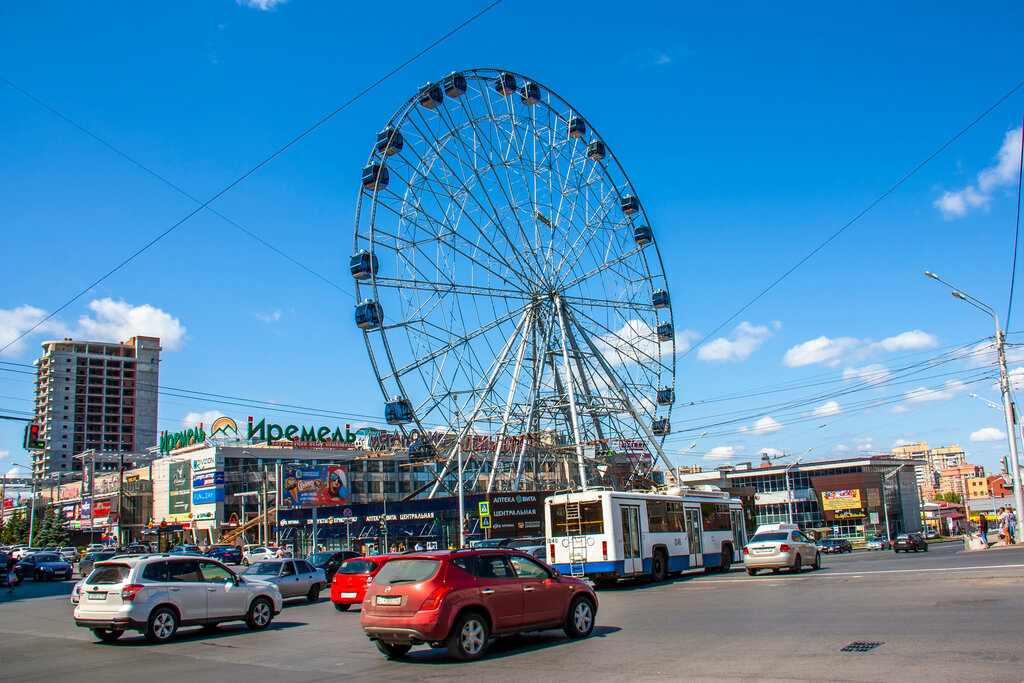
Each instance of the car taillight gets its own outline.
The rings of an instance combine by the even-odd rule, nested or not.
[[[452,590],[450,586],[440,586],[431,593],[421,606],[420,610],[430,610],[437,609],[445,595]]]
[[[123,587],[121,593],[121,597],[123,601],[131,602],[145,586],[140,584],[130,584]]]
[[[608,559],[608,544],[606,540],[602,541],[602,547],[603,559],[606,560]]]
[[[781,544],[779,548],[780,552],[789,552],[791,549],[789,545],[787,544]]]
[[[743,554],[749,554],[749,550],[748,547],[744,546],[742,550]]]
[[[369,585],[373,580],[373,575],[369,575],[371,576],[367,576],[366,580],[366,584]]]

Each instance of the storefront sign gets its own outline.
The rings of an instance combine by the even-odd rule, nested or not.
[[[343,433],[342,427],[337,427],[332,431],[330,427],[303,426],[291,425],[267,424],[265,418],[254,424],[253,418],[249,417],[247,425],[247,439],[251,441],[255,438],[270,445],[277,441],[284,440],[290,442],[301,442],[309,444],[336,444],[340,443],[355,444],[356,436],[346,425]]]
[[[849,490],[822,491],[822,510],[837,510],[859,508],[862,506],[860,491],[859,489],[853,489]]]
[[[214,454],[197,457],[192,459],[191,464],[193,472],[199,472],[214,469],[223,466],[223,461]]]
[[[192,492],[192,505],[198,505],[215,503],[224,501],[224,487],[214,487],[212,488],[199,489]]]
[[[867,516],[862,508],[848,508],[844,509],[839,509],[834,511],[833,518],[837,520],[840,519],[846,519],[863,518]]]
[[[334,505],[347,503],[347,478],[345,468],[340,466],[315,466],[311,467],[291,466],[284,466],[282,470],[283,480],[283,488],[281,496],[282,507],[303,507],[315,505]]]
[[[198,427],[173,433],[163,432],[160,437],[159,444],[159,449],[161,453],[168,453],[175,449],[202,443],[206,440],[206,434],[201,423]]]
[[[193,475],[192,484],[194,489],[206,487],[223,485],[225,480],[223,471],[212,471],[197,475]]]
[[[193,519],[202,521],[205,520],[211,520],[215,519],[216,515],[215,511],[209,510],[211,511],[204,511],[195,513]]]
[[[168,467],[169,484],[168,505],[168,514],[174,516],[187,515],[190,509],[191,499],[191,461],[171,462]]]
[[[539,536],[543,534],[543,521],[544,499],[551,493],[540,491],[523,491],[521,492],[512,492],[492,493],[487,496],[487,506],[489,514],[491,537]],[[483,514],[481,520],[485,519]]]

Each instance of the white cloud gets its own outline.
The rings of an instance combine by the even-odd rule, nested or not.
[[[892,448],[896,448],[914,443],[914,442],[907,440],[908,439],[898,438],[893,444]]]
[[[934,206],[940,210],[947,221],[966,216],[972,210],[980,208],[987,209],[996,190],[1016,183],[1019,177],[1020,168],[1021,128],[1016,128],[1006,133],[1001,147],[995,157],[997,162],[977,173],[976,182],[960,190],[944,192],[942,196],[933,202]]]
[[[710,460],[721,459],[730,459],[738,456],[743,449],[742,447],[725,446],[718,446],[711,449],[708,453],[704,455],[704,459]]]
[[[236,0],[237,4],[264,11],[269,11],[275,9],[277,5],[282,4],[287,0]]]
[[[886,351],[910,351],[927,349],[936,347],[938,342],[935,336],[924,332],[920,330],[915,330],[902,333],[896,336],[884,339],[875,345]]]
[[[195,427],[202,423],[206,429],[217,419],[224,414],[220,411],[206,411],[201,413],[195,412],[190,412],[182,419],[182,425],[187,428]]]
[[[842,413],[842,409],[839,403],[833,400],[826,403],[816,408],[812,412],[813,417],[825,417],[837,415]]]
[[[768,434],[780,431],[785,427],[782,424],[770,417],[766,416],[758,420],[750,427],[743,426],[737,430],[742,433],[749,432],[756,435]]]
[[[843,444],[838,444],[832,449],[838,453],[847,453],[852,451],[853,449]]]
[[[0,310],[0,347],[7,345],[46,316],[46,311],[29,305],[24,305],[13,309],[5,310]],[[27,344],[27,338],[23,338],[12,344],[4,353],[8,355],[16,355],[22,352]],[[51,334],[56,328],[52,320],[33,330],[33,335]]]
[[[987,427],[971,433],[970,438],[971,442],[991,442],[1000,441],[1006,438],[1005,433],[997,428]]]
[[[254,312],[253,316],[257,319],[265,323],[276,323],[280,321],[283,312],[280,309],[276,309],[271,312],[266,313],[262,312]]]
[[[844,381],[853,381],[864,382],[876,386],[883,384],[890,377],[891,372],[881,364],[873,364],[857,368],[849,367],[844,369],[842,377]]]
[[[649,47],[636,50],[627,54],[620,59],[620,65],[628,67],[632,67],[645,68],[670,65],[685,53],[677,48],[660,49]]]
[[[179,320],[162,310],[147,304],[135,306],[124,301],[115,301],[109,298],[91,301],[87,307],[96,314],[94,318],[83,315],[79,318],[72,336],[86,340],[123,341],[136,335],[160,337],[162,347],[168,350],[175,350],[182,347],[186,329]]]
[[[1018,391],[1024,388],[1024,367],[1019,366],[1009,370],[1008,377],[1012,392],[1013,391]],[[991,386],[992,390],[1001,393],[1002,389],[998,381]]]
[[[784,364],[790,367],[799,367],[814,364],[822,364],[833,368],[842,361],[844,355],[861,344],[860,340],[848,337],[829,339],[825,335],[793,347],[787,351],[783,359]]]
[[[18,477],[27,475],[27,470],[18,466],[14,466],[5,473],[5,477]]]
[[[711,362],[740,361],[745,360],[773,334],[767,325],[755,326],[748,322],[743,321],[734,329],[732,341],[723,337],[718,338],[701,347],[698,352],[698,359]]]
[[[671,356],[672,344],[658,342],[657,333],[647,322],[639,320],[630,320],[614,332],[596,338],[596,344],[609,364],[613,366],[622,365],[627,363],[648,364],[652,361]],[[697,335],[693,330],[675,331],[675,349],[678,354],[689,349],[690,343]]]
[[[0,450],[0,460],[2,460],[8,457],[9,457],[9,451],[7,450]]]
[[[910,408],[903,404],[899,404],[892,408],[892,413],[897,414],[904,414],[909,412]]]
[[[945,383],[941,389],[933,389],[925,387],[921,387],[907,392],[904,397],[908,403],[916,403],[944,401],[954,398],[956,394],[966,390],[967,386],[958,380],[950,380]]]
[[[785,455],[784,451],[774,448],[770,447],[766,447],[758,451],[758,455],[767,455],[771,458],[776,458]]]

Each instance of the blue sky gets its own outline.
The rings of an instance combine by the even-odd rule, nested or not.
[[[667,269],[678,342],[703,338],[1024,79],[1019,47],[1020,3],[855,5],[735,3],[716,7],[677,3],[571,5],[507,0],[363,97],[219,199],[213,208],[339,285],[334,289],[215,216],[202,212],[6,352],[0,362],[31,363],[42,340],[71,334],[111,340],[148,332],[164,339],[163,385],[306,406],[373,417],[382,413],[382,399],[351,314],[354,292],[347,270],[360,172],[378,130],[419,85],[458,69],[490,67],[513,69],[556,91],[598,127],[642,198]],[[899,442],[960,443],[974,462],[994,470],[1007,447],[1001,415],[967,393],[998,401],[992,354],[966,354],[994,331],[990,318],[957,300],[922,272],[930,269],[1006,315],[1010,289],[1024,88],[1011,96],[802,266],[697,349],[677,343],[675,431],[665,449],[682,463],[709,465],[756,459],[763,449],[818,458],[885,452]],[[0,75],[196,197],[208,198],[302,131],[488,3],[359,5],[303,1],[244,3],[223,0],[172,4],[7,2],[0,5]],[[193,209],[194,203],[0,81],[0,345],[5,344]],[[241,421],[254,410],[190,398],[163,396],[160,429],[180,430],[190,414],[225,413]],[[0,415],[30,410],[31,377],[0,371]],[[25,460],[19,423],[0,421],[0,470]],[[1023,310],[1010,315],[1010,342],[1021,342]],[[1024,354],[1013,350],[1011,368],[1024,373]]]

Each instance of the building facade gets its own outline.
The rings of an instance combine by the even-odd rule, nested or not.
[[[967,455],[957,443],[946,447],[930,448],[925,441],[893,448],[891,457],[903,460],[913,460],[921,463],[916,469],[916,482],[919,497],[922,501],[931,500],[938,494],[943,492],[940,470],[955,468],[965,464]]]
[[[46,448],[32,453],[32,474],[37,477],[82,469],[82,462],[75,455],[89,450],[100,452],[139,452],[156,445],[160,349],[159,338],[137,336],[122,343],[64,340],[43,342],[43,356],[35,362],[34,419],[40,424]]]

